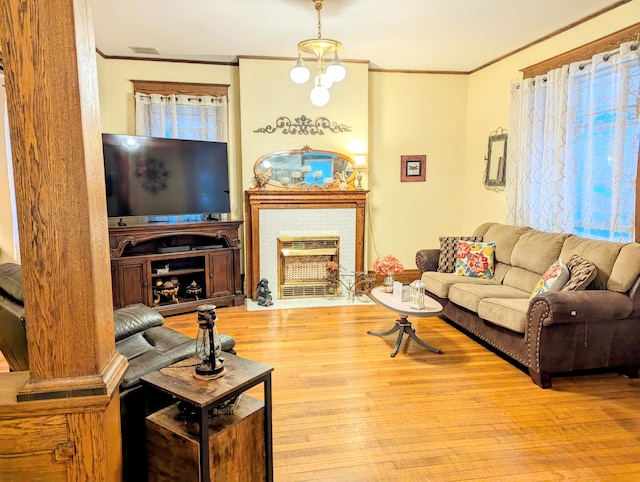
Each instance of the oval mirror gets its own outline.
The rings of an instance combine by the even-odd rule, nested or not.
[[[282,151],[268,154],[257,160],[254,166],[254,172],[256,180],[260,186],[289,187],[319,187],[345,189],[347,185],[352,185],[355,178],[354,161],[346,155],[331,151],[313,150],[307,146],[301,149]]]

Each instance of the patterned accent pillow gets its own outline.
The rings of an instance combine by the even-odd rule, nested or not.
[[[570,275],[569,281],[563,286],[562,291],[584,290],[595,278],[597,275],[597,269],[594,264],[578,255],[573,254],[567,263],[567,268],[569,269]]]
[[[468,237],[439,237],[440,244],[440,248],[437,272],[448,273],[453,273],[455,269],[456,253],[456,245],[459,240],[477,242],[482,242],[483,240],[482,236],[472,236]]]
[[[530,296],[530,300],[539,294],[550,291],[560,291],[569,279],[570,275],[569,270],[565,264],[560,258],[550,266],[542,276],[536,285]]]
[[[461,276],[465,276],[483,278],[493,278],[494,274],[495,254],[495,241],[484,243],[459,240],[456,249],[455,274]]]

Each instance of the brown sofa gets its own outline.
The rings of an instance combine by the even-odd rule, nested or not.
[[[637,377],[640,366],[640,244],[597,241],[566,234],[546,233],[531,228],[487,223],[478,227],[473,234],[486,242],[495,241],[495,270],[493,279],[474,278],[445,272],[437,272],[440,249],[424,249],[417,252],[416,261],[428,294],[444,305],[443,318],[499,351],[528,370],[533,382],[543,388],[551,387],[551,376],[590,369],[616,369],[629,376]],[[558,259],[569,260],[575,254],[596,265],[597,275],[586,289],[577,291],[549,291],[528,299],[544,272]]]

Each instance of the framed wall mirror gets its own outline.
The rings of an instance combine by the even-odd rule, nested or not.
[[[490,134],[488,141],[488,152],[485,158],[486,162],[484,181],[485,188],[504,188],[506,176],[507,146],[507,131],[499,127]]]
[[[313,188],[346,189],[348,185],[353,186],[356,173],[354,160],[347,155],[331,151],[313,150],[308,145],[304,148],[270,153],[258,159],[254,166],[254,176],[259,187],[268,188]]]

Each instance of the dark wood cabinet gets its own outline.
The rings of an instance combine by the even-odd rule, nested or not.
[[[115,308],[141,303],[151,306],[166,314],[173,314],[193,311],[202,303],[212,303],[218,306],[236,306],[244,304],[240,268],[240,244],[237,232],[243,221],[212,222],[169,224],[154,224],[127,226],[114,226],[109,228],[111,264],[113,291],[113,303]]]

